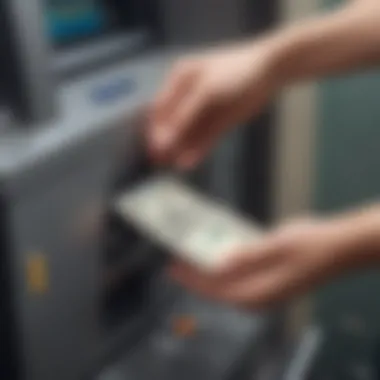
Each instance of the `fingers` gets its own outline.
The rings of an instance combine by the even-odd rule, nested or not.
[[[199,87],[194,89],[182,103],[178,108],[176,113],[174,115],[171,125],[170,138],[168,142],[168,148],[171,148],[173,143],[184,145],[188,139],[191,132],[194,126],[200,127],[200,121],[206,119],[206,113],[210,99],[207,93],[203,87]]]
[[[213,142],[210,132],[209,124],[215,124],[215,113],[212,106],[213,99],[204,83],[196,77],[200,75],[197,62],[193,60],[182,63],[174,70],[165,87],[158,97],[153,107],[150,120],[151,125],[148,132],[148,143],[153,156],[158,161],[162,163],[172,162],[181,167],[191,166],[200,159],[202,151],[203,155]],[[213,140],[217,137],[217,133],[213,133]]]
[[[187,61],[188,62],[181,63],[174,69],[166,83],[166,84],[154,103],[152,109],[148,139],[149,145],[154,156],[159,159],[163,152],[162,145],[166,144],[165,140],[172,127],[172,121],[178,110],[192,92],[196,82],[197,71],[195,62]]]
[[[180,63],[173,71],[167,81],[165,86],[157,98],[154,105],[154,116],[156,124],[160,125],[161,123],[165,123],[171,112],[178,106],[189,91],[191,90],[192,86],[195,82],[194,80],[196,76],[195,63],[189,61],[184,63]]]
[[[217,98],[208,88],[199,84],[193,86],[190,92],[182,100],[173,111],[165,126],[166,135],[162,145],[160,154],[163,158],[166,152],[166,159],[180,168],[185,170],[194,168],[213,148],[220,138],[238,118],[238,107],[231,104],[223,104]]]
[[[176,262],[170,269],[170,274],[182,282],[184,281],[189,284],[205,283],[225,284],[239,280],[243,277],[256,275],[264,271],[270,270],[275,267],[283,264],[286,260],[282,256],[275,239],[267,239],[253,246],[251,245],[237,251],[219,267],[209,272],[201,272],[194,267],[184,262]]]
[[[212,273],[201,272],[189,265],[182,263],[178,263],[172,267],[170,273],[173,278],[184,286],[207,297],[224,302],[235,304],[240,306],[257,308],[269,306],[273,303],[280,302],[288,296],[290,291],[294,291],[292,284],[298,275],[294,264],[286,253],[286,248],[282,246],[282,241],[275,236],[266,238],[257,244],[242,249],[233,255],[219,268]]]
[[[255,244],[251,244],[247,247],[243,247],[234,254],[229,256],[229,257],[218,270],[218,276],[226,280],[232,281],[246,275],[254,275],[263,271],[265,271],[283,264],[286,262],[286,256],[276,236],[268,237]]]
[[[257,309],[266,308],[281,302],[286,299],[291,295],[294,295],[294,284],[292,272],[288,266],[284,265],[280,265],[267,272],[263,272],[255,276],[249,276],[242,279],[241,281],[231,284],[231,286],[221,288],[220,292],[215,296],[221,300],[228,303],[232,303],[241,307],[248,308],[253,308]]]
[[[219,100],[211,92],[205,97],[204,110],[195,117],[192,124],[184,132],[182,136],[182,143],[180,146],[181,149],[176,152],[177,163],[180,168],[187,169],[192,169],[209,153],[219,140],[222,135],[228,130],[230,126],[236,124],[236,120],[239,120],[239,107],[231,102],[225,103]]]
[[[185,137],[184,145],[182,149],[176,152],[177,161],[176,163],[179,168],[187,170],[188,169],[192,169],[197,166],[212,149],[217,142],[223,128],[223,124],[218,122],[218,120],[214,120],[214,115],[209,113],[209,117],[204,119],[201,123],[201,128],[195,128],[191,131],[189,131],[188,136]]]
[[[169,268],[169,273],[170,277],[178,283],[182,285],[186,288],[190,289],[195,292],[207,297],[214,298],[218,291],[221,285],[220,279],[215,278],[212,274],[203,273],[188,265],[183,263],[176,263]]]
[[[185,265],[180,265],[172,268],[171,273],[172,277],[178,282],[184,286],[204,296],[218,301],[236,305],[245,308],[253,308],[257,309],[269,307],[284,300],[290,295],[296,291],[291,268],[286,265],[280,265],[253,275],[242,276],[234,281],[224,281],[219,277],[200,273]]]

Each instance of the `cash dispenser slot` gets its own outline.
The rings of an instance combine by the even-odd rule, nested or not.
[[[104,268],[102,313],[105,327],[113,329],[123,324],[133,315],[138,315],[144,311],[144,307],[150,292],[152,278],[158,269],[159,263],[153,251],[152,247],[145,243],[143,239],[128,226],[120,223],[110,216],[108,235],[104,252],[103,262]]]
[[[105,238],[105,243],[103,261],[104,268],[102,309],[103,313],[103,320],[106,328],[116,328],[124,324],[129,317],[143,314],[150,303],[149,301],[152,296],[152,284],[160,271],[163,261],[164,255],[160,254],[159,250],[144,238],[133,226],[129,225],[114,212],[112,203],[109,208]],[[142,142],[140,138],[133,167],[121,171],[121,175],[117,177],[109,197],[111,201],[136,184],[153,174],[154,169],[147,155]]]

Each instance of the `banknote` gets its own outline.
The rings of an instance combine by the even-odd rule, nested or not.
[[[122,194],[116,199],[115,210],[126,222],[130,223],[148,238],[164,246],[182,259],[205,270],[211,270],[221,264],[234,249],[259,239],[262,234],[261,228],[249,219],[243,217],[212,197],[206,196],[185,183],[181,180],[171,175],[162,175],[147,180]]]

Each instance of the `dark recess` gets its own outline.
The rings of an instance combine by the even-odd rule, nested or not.
[[[15,309],[12,285],[10,255],[11,255],[10,246],[8,238],[6,201],[0,193],[0,242],[1,246],[0,255],[0,379],[16,380],[20,379],[22,370],[21,365],[18,359],[18,353],[16,326]]]

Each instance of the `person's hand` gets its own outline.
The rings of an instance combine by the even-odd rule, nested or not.
[[[153,106],[148,134],[149,145],[156,160],[181,167],[188,168],[197,164],[208,152],[222,134],[260,112],[270,99],[277,86],[276,76],[272,67],[272,58],[270,48],[264,43],[257,42],[256,45],[250,44],[211,51],[203,55],[182,60],[175,67]]]
[[[302,295],[316,286],[330,279],[352,266],[353,260],[348,250],[344,249],[345,233],[338,221],[321,221],[309,220],[290,224],[270,234],[260,242],[254,244],[231,255],[223,267],[212,273],[203,273],[182,263],[175,263],[169,270],[174,279],[186,287],[214,300],[236,305],[243,308],[254,309],[272,306],[288,300],[293,297]]]

